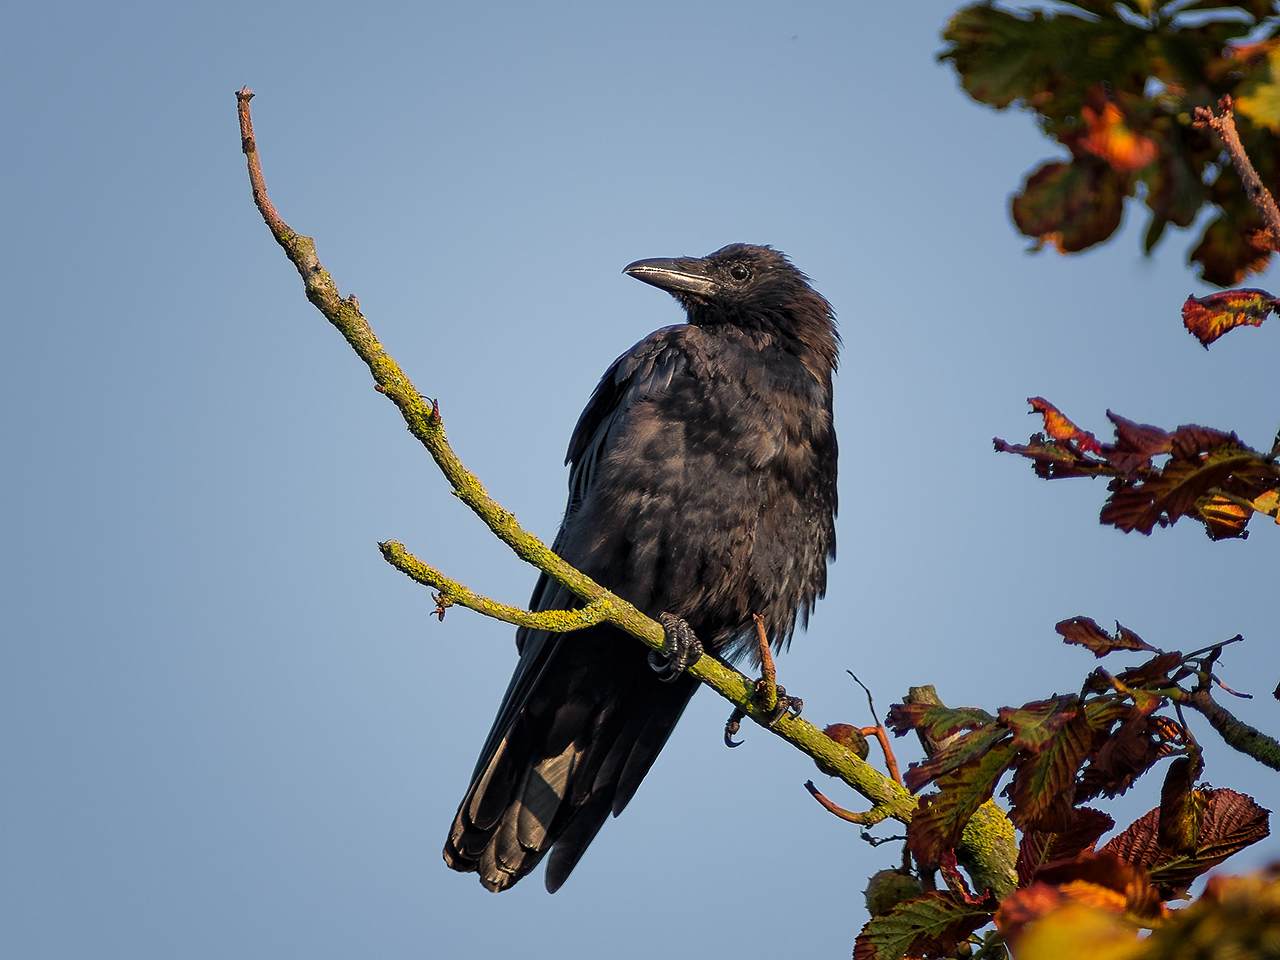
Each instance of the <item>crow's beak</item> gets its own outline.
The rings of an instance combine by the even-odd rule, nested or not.
[[[708,266],[705,260],[690,258],[652,259],[636,261],[625,267],[623,272],[637,279],[675,294],[686,293],[704,296],[715,295],[720,285],[708,274]]]

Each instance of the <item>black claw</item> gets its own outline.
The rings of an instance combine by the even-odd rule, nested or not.
[[[745,717],[745,713],[736,707],[725,724],[724,740],[727,747],[733,748],[741,745],[743,741],[736,741],[731,738],[738,733],[740,729],[740,721]]]
[[[777,703],[775,708],[768,719],[767,726],[771,728],[777,724],[783,716],[789,714],[794,717],[798,717],[803,710],[803,702],[801,698],[787,696],[783,685],[776,685]]]
[[[648,661],[652,669],[659,674],[663,682],[674,682],[688,668],[701,658],[703,650],[700,642],[686,621],[669,613],[664,613],[658,618],[664,629],[664,642],[662,652],[650,651]]]

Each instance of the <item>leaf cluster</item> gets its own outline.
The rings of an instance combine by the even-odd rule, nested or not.
[[[1226,288],[1267,267],[1273,251],[1262,239],[1264,222],[1245,197],[1238,172],[1225,159],[1221,141],[1195,121],[1195,108],[1213,105],[1225,94],[1235,98],[1241,140],[1264,182],[1274,183],[1280,174],[1280,28],[1269,0],[1166,2],[1079,0],[1017,13],[985,2],[960,8],[942,34],[947,46],[937,55],[956,69],[963,89],[976,100],[999,110],[1015,105],[1034,113],[1044,134],[1066,149],[1068,158],[1047,160],[1027,175],[1012,199],[1012,216],[1019,231],[1035,240],[1035,250],[1049,244],[1062,253],[1078,252],[1109,239],[1120,226],[1126,198],[1138,198],[1151,212],[1142,246],[1148,254],[1160,243],[1169,225],[1188,228],[1206,205],[1217,208],[1190,255],[1205,281]]]
[[[1058,695],[996,712],[929,704],[895,704],[885,723],[898,736],[913,730],[938,747],[925,761],[909,766],[904,783],[915,792],[932,784],[935,791],[921,795],[907,831],[907,848],[924,877],[939,869],[947,887],[907,899],[866,923],[853,955],[861,960],[951,956],[980,929],[994,919],[1001,938],[1016,940],[1031,922],[1082,908],[1101,910],[1129,932],[1168,922],[1167,901],[1182,894],[1196,877],[1269,834],[1268,812],[1242,793],[1198,785],[1205,766],[1200,751],[1177,706],[1192,694],[1180,685],[1191,680],[1200,690],[1216,679],[1211,672],[1223,644],[1190,653],[1160,651],[1121,625],[1111,634],[1089,618],[1077,617],[1056,626],[1065,642],[1086,647],[1099,657],[1119,652],[1152,654],[1143,663],[1114,673],[1098,667],[1087,676],[1078,694]],[[974,896],[955,867],[955,847],[970,817],[992,798],[1005,775],[1012,775],[1002,793],[1009,803],[1009,817],[1019,829],[1016,890],[999,901],[986,890]],[[1098,797],[1121,795],[1162,758],[1175,757],[1165,774],[1160,804],[1096,850],[1099,839],[1116,825],[1111,816],[1083,804]]]
[[[1168,526],[1185,516],[1202,523],[1211,539],[1246,538],[1248,522],[1256,512],[1280,520],[1280,444],[1266,455],[1242,443],[1235,434],[1195,425],[1183,425],[1171,433],[1158,427],[1136,423],[1107,411],[1115,429],[1115,442],[1103,445],[1092,433],[1082,430],[1044,398],[1029,398],[1033,411],[1042,414],[1046,431],[1032,435],[1027,444],[1012,444],[995,437],[995,450],[1030,458],[1035,474],[1044,479],[1087,476],[1110,476],[1109,496],[1100,513],[1100,523],[1149,535],[1156,526]]]

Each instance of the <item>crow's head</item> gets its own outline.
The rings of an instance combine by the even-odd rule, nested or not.
[[[829,369],[835,369],[839,340],[831,307],[810,285],[808,278],[781,253],[767,246],[731,244],[703,258],[652,259],[633,262],[623,270],[626,274],[670,292],[686,309],[689,323],[703,327],[730,325],[804,348],[817,354]]]

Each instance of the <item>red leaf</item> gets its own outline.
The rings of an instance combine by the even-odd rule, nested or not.
[[[1195,852],[1188,854],[1180,854],[1161,845],[1161,808],[1157,807],[1145,814],[1104,846],[1101,851],[1114,854],[1124,860],[1147,867],[1167,897],[1237,852],[1269,835],[1269,811],[1259,806],[1248,796],[1224,788],[1196,791],[1203,805]]]
[[[1041,867],[1058,861],[1073,859],[1086,850],[1091,851],[1099,838],[1115,826],[1114,820],[1106,814],[1091,807],[1075,808],[1075,819],[1071,826],[1060,832],[1052,832],[1034,829],[1024,829],[1019,849],[1017,868],[1020,886],[1026,886],[1032,881]]]

